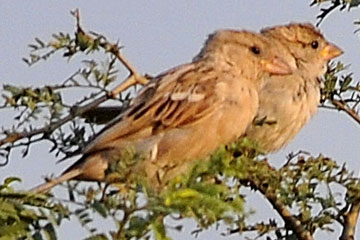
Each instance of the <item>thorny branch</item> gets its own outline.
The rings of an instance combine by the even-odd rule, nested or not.
[[[354,240],[355,238],[355,231],[358,220],[360,208],[360,200],[358,200],[353,203],[352,204],[349,211],[348,212],[344,214],[344,220],[342,224],[343,226],[343,230],[341,235],[340,240]]]
[[[333,106],[329,106],[323,105],[325,107],[345,112],[349,116],[358,124],[360,125],[360,118],[358,110],[357,110],[360,102],[359,91],[360,93],[359,83],[351,85],[352,81],[353,81],[352,74],[342,75],[340,80],[335,74],[347,68],[342,65],[338,63],[335,67],[330,67],[328,72],[326,76],[325,86],[327,86],[327,89],[325,89],[324,99],[328,100]],[[344,211],[342,215],[342,219],[340,223],[343,227],[341,235],[339,239],[342,240],[353,240],[358,220],[360,208],[360,200],[357,199],[348,206],[348,210]]]
[[[251,179],[247,179],[250,181],[248,183],[252,188],[257,190],[263,194],[274,208],[279,214],[284,221],[286,226],[287,226],[294,231],[299,240],[311,240],[313,239],[309,231],[306,230],[303,226],[300,220],[293,216],[292,214],[287,208],[277,197],[275,193],[268,189],[267,185],[262,183],[262,182],[259,183]],[[270,169],[269,167],[269,171],[273,171]]]
[[[358,220],[360,208],[360,200],[355,200],[350,206],[348,211],[343,214],[343,220],[341,223],[343,227],[342,233],[339,240],[351,240],[355,239],[355,231]],[[320,8],[321,13],[317,17],[319,20],[317,24],[318,25],[324,20],[329,13],[334,12],[332,11],[340,6],[340,11],[344,10],[347,6],[348,10],[349,10],[360,5],[360,2],[356,0],[343,1],[337,0],[326,1],[319,0],[315,0],[309,5],[312,6],[316,4],[320,5],[324,2],[329,2],[332,4],[327,8]],[[330,97],[331,104],[338,110],[343,111],[353,119],[358,124],[360,124],[360,117],[358,111],[356,111],[356,106],[359,104],[360,100],[356,99],[353,107],[350,107],[344,99],[336,100]],[[359,84],[357,84],[356,88],[351,90],[359,91]],[[355,21],[354,24],[359,24],[359,21]],[[354,31],[358,33],[358,30]]]
[[[358,124],[360,125],[360,118],[358,108],[360,102],[359,91],[360,93],[359,83],[351,84],[353,82],[352,73],[344,75],[340,78],[335,75],[348,67],[342,65],[339,63],[335,66],[330,66],[329,70],[325,77],[326,80],[325,83],[326,88],[324,94],[324,98],[330,102],[332,106],[322,105],[325,107],[345,112],[349,116]],[[349,205],[347,210],[342,213],[342,219],[340,223],[343,227],[342,233],[339,240],[353,240],[358,220],[360,208],[360,200],[357,199]]]
[[[107,42],[101,42],[99,45],[106,51],[111,53],[127,68],[130,73],[129,77],[122,83],[120,84],[116,87],[110,92],[110,97],[114,97],[115,96],[128,88],[137,84],[145,85],[146,84],[148,80],[136,71],[134,67],[123,57],[119,50],[119,46],[116,45],[118,44],[114,44]],[[77,23],[77,32],[82,34],[86,34],[82,29],[80,25],[80,15],[78,9],[71,13],[75,16]],[[87,38],[91,40],[95,40],[94,39],[91,35],[87,35]]]
[[[324,19],[331,13],[334,12],[335,9],[339,9],[339,11],[342,11],[346,9],[349,11],[353,8],[358,7],[360,4],[359,0],[313,0],[310,4],[311,7],[315,5],[319,6],[327,4],[327,7],[321,8],[320,7],[320,12],[316,18],[318,19],[317,26],[319,26]],[[359,22],[355,22],[356,25]]]
[[[331,102],[337,109],[345,112],[346,113],[354,120],[359,124],[360,124],[360,117],[356,111],[353,108],[349,108],[343,101],[335,100],[331,100]]]
[[[28,138],[41,134],[47,135],[52,133],[56,129],[80,115],[104,102],[109,99],[113,98],[120,93],[132,86],[139,84],[143,85],[147,83],[148,80],[136,71],[134,67],[124,58],[120,52],[120,47],[116,44],[111,43],[104,41],[100,42],[99,46],[103,48],[106,52],[110,52],[112,54],[127,68],[130,73],[127,79],[106,94],[83,106],[79,106],[73,107],[68,115],[59,120],[55,122],[50,123],[44,127],[28,131],[7,133],[6,137],[0,140],[0,147],[8,143],[13,143],[21,139]],[[89,34],[84,32],[80,25],[80,17],[79,12],[80,11],[76,10],[71,13],[75,16],[77,23],[77,36],[81,35],[84,36],[91,41],[94,40],[93,36]]]

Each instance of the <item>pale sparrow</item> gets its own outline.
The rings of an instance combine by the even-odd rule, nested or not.
[[[263,86],[259,92],[259,107],[256,118],[246,131],[246,136],[258,143],[261,150],[266,153],[276,151],[290,142],[316,112],[319,104],[320,98],[321,77],[326,71],[328,61],[342,54],[342,51],[334,45],[326,41],[321,33],[314,27],[310,24],[291,24],[264,29],[260,33],[272,42],[274,48],[278,48],[277,53],[281,55],[292,69],[293,74],[284,76],[273,76],[266,78]]]
[[[47,191],[57,184],[70,179],[98,181],[107,181],[106,173],[111,163],[121,159],[125,149],[131,148],[143,158],[131,166],[125,169],[124,178],[133,173],[145,176],[154,187],[159,187],[167,183],[169,179],[185,171],[192,160],[205,157],[221,145],[229,143],[243,135],[247,127],[255,117],[258,107],[258,90],[263,86],[263,79],[271,74],[280,75],[292,73],[290,67],[273,50],[271,41],[261,35],[245,31],[221,30],[210,36],[201,51],[191,63],[179,66],[161,74],[147,84],[130,105],[128,109],[100,132],[94,140],[90,142],[83,152],[83,156],[71,166],[60,176],[34,189],[35,193]]]

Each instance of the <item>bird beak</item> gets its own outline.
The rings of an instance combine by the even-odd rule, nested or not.
[[[327,44],[325,48],[322,50],[320,54],[321,54],[322,58],[328,61],[334,58],[343,54],[343,51],[338,47],[334,45],[329,43],[330,44]]]
[[[264,70],[272,74],[279,75],[287,75],[292,73],[292,69],[290,67],[286,62],[281,59],[277,58],[273,58],[269,60],[261,60],[261,64]]]

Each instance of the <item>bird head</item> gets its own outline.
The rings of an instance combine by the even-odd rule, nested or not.
[[[282,75],[291,74],[292,72],[290,67],[283,58],[272,46],[271,42],[265,37],[257,33],[246,31],[224,30],[220,30],[210,35],[200,53],[195,57],[194,61],[205,59],[212,61],[215,66],[221,66],[221,69],[231,69],[232,72],[236,72],[250,79],[261,79],[264,74]]]
[[[280,41],[288,50],[296,62],[296,67],[301,70],[305,70],[314,77],[321,77],[326,71],[328,62],[332,59],[342,54],[343,52],[339,47],[327,41],[321,33],[311,24],[291,23],[291,24],[263,29],[261,32],[264,36]]]

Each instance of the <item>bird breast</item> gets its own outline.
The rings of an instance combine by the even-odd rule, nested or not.
[[[264,86],[259,93],[259,109],[256,117],[253,123],[249,127],[246,133],[246,136],[259,144],[260,148],[265,152],[272,152],[278,150],[290,142],[316,112],[320,99],[320,88],[318,83],[314,81],[308,81],[299,76],[281,77],[272,76],[270,80],[266,82]]]

